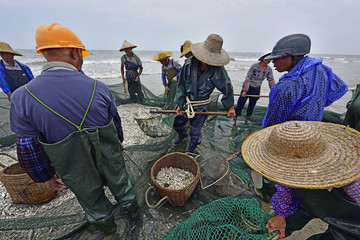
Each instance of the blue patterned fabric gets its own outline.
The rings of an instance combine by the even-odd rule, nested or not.
[[[305,57],[286,74],[280,77],[279,81],[273,88],[270,93],[269,100],[269,105],[265,116],[262,123],[262,128],[264,128],[287,121],[293,120],[316,121],[321,121],[322,119],[324,107],[330,105],[335,101],[342,97],[348,90],[347,86],[338,76],[334,74],[330,68],[322,64],[322,59],[317,59],[309,57]]]

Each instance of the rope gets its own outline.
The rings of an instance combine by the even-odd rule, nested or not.
[[[208,100],[194,101],[190,101],[190,100],[187,95],[186,97],[186,101],[187,109],[185,111],[186,114],[189,119],[195,117],[195,112],[193,108],[193,106],[199,106],[209,104],[211,102],[211,98],[207,99]]]

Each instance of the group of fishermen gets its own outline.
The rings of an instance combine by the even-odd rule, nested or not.
[[[114,211],[120,209],[132,219],[136,218],[139,208],[136,198],[136,192],[126,172],[121,144],[124,138],[121,122],[113,96],[105,84],[90,78],[81,71],[84,57],[90,54],[77,36],[68,28],[56,23],[40,26],[36,32],[36,51],[44,56],[47,62],[42,68],[40,75],[12,92],[10,87],[11,99],[10,122],[12,130],[18,134],[17,147],[18,159],[22,167],[35,182],[48,182],[51,187],[57,190],[69,188],[73,191],[84,210],[89,223],[87,229],[92,233],[102,233],[109,234],[115,232],[117,227],[113,217]],[[348,90],[346,84],[318,59],[306,56],[310,51],[310,38],[304,34],[293,34],[284,37],[277,42],[271,53],[261,57],[260,63],[264,61],[273,61],[276,71],[286,72],[275,85],[270,85],[271,89],[268,108],[262,123],[264,129],[271,126],[294,120],[307,121],[322,121],[324,108],[343,96]],[[224,66],[230,62],[230,57],[222,47],[223,43],[222,37],[216,34],[210,34],[204,42],[183,45],[181,54],[188,57],[181,68],[169,59],[169,53],[161,52],[152,58],[161,62],[163,66],[163,81],[166,91],[171,92],[170,85],[176,83],[176,108],[177,116],[173,126],[178,135],[175,144],[182,142],[190,134],[189,152],[194,152],[201,140],[201,129],[207,116],[195,114],[192,119],[179,113],[193,103],[194,112],[206,112],[210,96],[216,87],[223,95],[221,101],[227,111],[227,117],[232,118],[236,117],[233,88],[230,79]],[[329,210],[342,207],[329,204],[320,215],[329,225],[328,230],[317,239],[358,239],[360,235],[360,207],[359,175],[345,190],[346,202],[339,194],[326,190],[335,200],[331,202],[347,207],[345,212]],[[274,209],[277,215],[267,225],[269,232],[279,230],[281,238],[289,234],[297,228],[287,226],[286,221],[301,210],[309,207],[301,194],[290,187],[278,184],[276,193],[273,198]],[[130,96],[137,94],[139,101],[143,101],[139,80],[142,69],[140,60],[131,50],[136,46],[125,41],[121,50],[126,53],[121,60],[121,72],[124,83],[128,81]],[[120,207],[115,208],[105,196],[104,186],[108,186],[118,202]],[[318,212],[309,210],[301,212],[307,215],[306,221],[319,216]],[[186,123],[190,120],[191,129],[189,134],[186,129]],[[327,220],[326,210],[331,212],[330,218],[338,221]],[[258,74],[262,74],[267,68],[261,65]],[[251,84],[247,83],[250,87],[244,88],[243,92],[251,91]],[[10,77],[9,72],[5,69],[5,77]],[[20,64],[20,68],[26,73],[25,67]],[[267,74],[270,83],[274,79]],[[178,71],[169,71],[175,67]]]

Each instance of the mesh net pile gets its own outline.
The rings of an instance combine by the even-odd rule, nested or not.
[[[189,240],[194,239],[200,240],[205,239],[250,239],[255,240],[278,239],[277,232],[267,233],[266,224],[267,221],[271,216],[260,209],[259,204],[254,198],[248,199],[242,199],[230,197],[226,197],[212,202],[198,209],[186,220],[178,225],[164,238],[161,240],[185,239]]]
[[[161,115],[161,124],[156,128],[156,132],[167,132],[158,136],[152,136],[143,144],[126,146],[123,152],[127,171],[136,189],[138,202],[140,206],[140,216],[135,223],[135,228],[131,234],[132,239],[178,239],[170,236],[179,236],[178,240],[184,238],[185,230],[189,228],[191,239],[214,239],[216,235],[223,239],[238,239],[241,234],[247,234],[252,239],[268,239],[257,237],[264,236],[271,238],[275,235],[265,235],[265,225],[270,215],[261,211],[269,202],[272,195],[275,191],[274,184],[263,178],[263,189],[256,189],[251,178],[251,170],[246,164],[240,155],[229,162],[231,177],[224,178],[240,189],[247,189],[243,193],[236,197],[220,199],[228,194],[229,189],[221,189],[221,185],[226,187],[228,182],[220,182],[215,192],[214,188],[202,189],[199,184],[184,207],[174,207],[168,201],[155,209],[150,209],[146,206],[144,194],[147,188],[151,186],[150,171],[152,164],[158,159],[168,153],[175,152],[185,152],[190,138],[185,139],[181,144],[175,145],[173,143],[177,136],[172,127],[175,115]],[[77,234],[86,222],[83,211],[74,196],[49,210],[40,212],[28,217],[19,216],[5,216],[2,212],[0,218],[0,239],[16,238],[37,239],[62,239],[65,235],[67,239],[76,239]],[[232,120],[224,116],[209,116],[202,130],[202,142],[196,149],[200,155],[199,162],[205,161],[219,155],[223,159],[240,150],[242,143],[248,135],[261,128],[261,121],[267,108],[258,106],[254,110],[250,123],[245,123],[244,117],[239,117],[236,126],[233,125]],[[0,97],[0,151],[15,144],[17,137],[10,129],[9,120],[9,102],[5,95]],[[144,86],[142,87],[147,107],[163,108],[166,104],[164,95],[156,96]],[[130,103],[129,97],[124,98],[122,84],[109,86],[118,106]],[[209,111],[226,111],[218,101],[218,96],[213,96]],[[342,115],[334,113],[324,113],[324,120],[331,119],[332,122],[341,122]],[[154,202],[159,201],[159,196],[153,191],[148,198]],[[11,208],[21,208],[21,205],[11,204]],[[220,171],[219,176],[224,175],[224,171]],[[109,194],[110,198],[114,204],[116,202]],[[240,199],[245,195],[249,199]],[[222,192],[224,196],[220,196],[218,192]],[[272,208],[268,208],[265,212],[269,212]],[[6,194],[2,198],[9,198]],[[262,201],[260,205],[256,199]]]

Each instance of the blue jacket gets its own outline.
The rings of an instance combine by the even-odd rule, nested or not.
[[[262,128],[264,128],[287,121],[295,120],[306,121],[321,121],[323,116],[324,107],[331,105],[335,101],[342,97],[348,90],[347,85],[336,75],[332,71],[330,67],[322,64],[322,59],[317,59],[309,57],[305,57],[301,61],[294,66],[288,73],[280,77],[279,81],[273,88],[270,93],[267,111],[262,123]]]
[[[6,95],[7,94],[12,93],[7,81],[7,79],[5,73],[4,65],[2,64],[0,64],[0,87]],[[30,82],[34,77],[30,69],[30,68],[23,64],[19,62],[18,62],[23,68]]]

